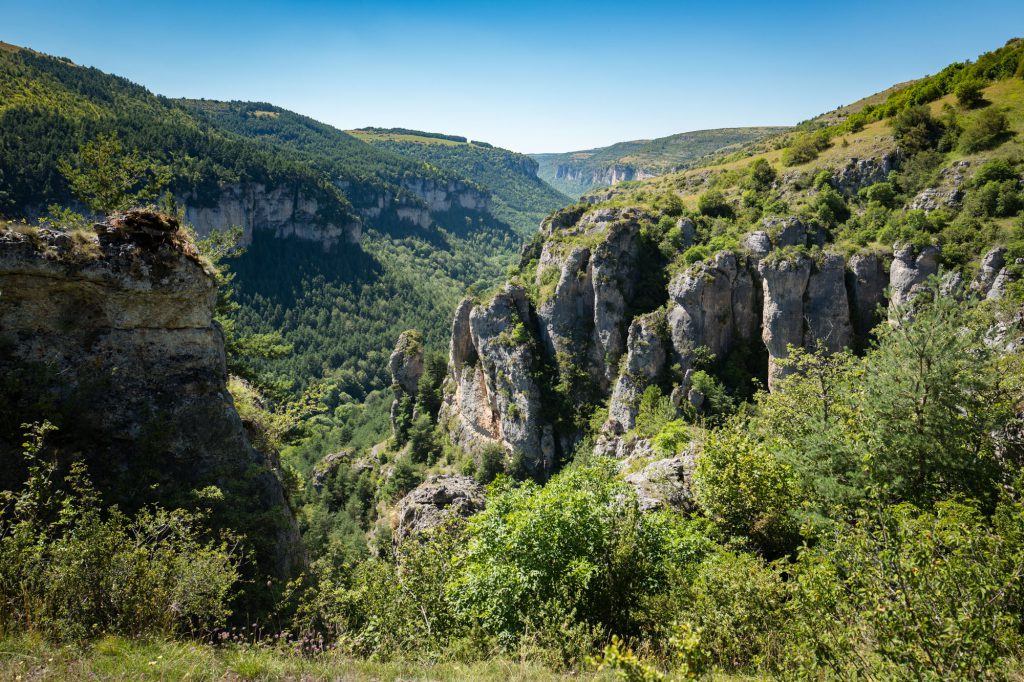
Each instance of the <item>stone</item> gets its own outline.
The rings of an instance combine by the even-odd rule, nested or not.
[[[688,450],[681,456],[657,460],[648,464],[640,470],[625,476],[624,480],[632,486],[636,492],[640,510],[646,512],[669,508],[682,511],[695,511],[696,505],[692,491],[692,478],[695,465],[695,461],[692,451]]]
[[[652,385],[664,371],[666,360],[666,351],[663,339],[665,323],[664,315],[658,311],[634,318],[629,330],[625,368],[616,383],[609,406],[609,422],[614,421],[619,429],[628,430],[634,427],[641,397],[648,386]]]
[[[916,256],[913,246],[909,244],[897,244],[894,248],[894,258],[890,267],[889,287],[890,291],[889,312],[889,322],[897,325],[901,317],[907,314],[908,308],[912,303],[914,298],[928,279],[938,273],[938,265],[940,252],[938,246],[925,246]]]
[[[128,511],[152,503],[177,506],[191,491],[219,487],[233,513],[233,529],[260,539],[249,574],[288,580],[304,568],[305,558],[295,521],[286,500],[276,453],[255,450],[229,393],[223,333],[213,318],[217,291],[214,275],[173,219],[143,211],[117,215],[97,226],[97,236],[84,253],[67,238],[43,230],[33,236],[0,230],[0,334],[6,352],[0,353],[0,374],[17,381],[17,392],[7,396],[19,409],[22,422],[53,420],[61,428],[50,437],[57,452],[78,453],[107,500]],[[0,489],[17,485],[23,472],[21,434],[0,434]],[[41,400],[50,406],[44,413],[34,411]],[[216,512],[210,523],[223,525]]]
[[[393,524],[393,543],[397,546],[410,539],[423,539],[427,533],[453,518],[466,518],[483,510],[485,506],[484,489],[472,478],[459,475],[436,475],[430,477],[401,499],[396,508]]]
[[[886,303],[886,291],[889,277],[882,258],[876,254],[860,253],[852,256],[847,264],[846,285],[850,306],[850,319],[853,333],[859,347],[864,348],[870,337],[871,330],[881,321],[880,307],[884,307]]]

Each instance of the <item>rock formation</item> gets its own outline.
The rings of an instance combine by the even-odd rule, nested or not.
[[[448,422],[454,442],[467,450],[476,450],[489,443],[499,443],[505,447],[510,457],[521,456],[526,469],[537,475],[551,468],[555,455],[552,429],[544,420],[539,387],[534,377],[539,360],[533,340],[536,323],[524,290],[508,284],[487,303],[474,306],[466,301],[459,305],[454,323],[449,365],[448,388],[440,419]]]
[[[389,359],[389,367],[395,399],[391,407],[391,421],[393,432],[398,432],[400,418],[411,419],[415,418],[414,405],[417,396],[419,383],[424,368],[423,343],[422,336],[416,330],[407,330],[400,334],[396,346]],[[405,415],[401,414],[404,409]]]
[[[361,223],[353,216],[328,217],[321,215],[321,207],[315,198],[304,195],[299,188],[285,185],[269,188],[259,183],[235,184],[224,186],[220,195],[213,202],[204,202],[190,195],[181,196],[187,221],[193,225],[200,236],[205,236],[212,231],[222,231],[234,226],[242,227],[242,244],[252,244],[255,233],[260,232],[278,238],[293,237],[322,244],[325,250],[341,243],[357,243],[361,235]]]
[[[914,297],[928,279],[938,273],[939,249],[934,246],[926,246],[915,256],[915,249],[911,244],[895,245],[893,260],[890,267],[889,287],[890,291],[889,310],[890,322],[897,323],[900,316],[906,312],[906,308],[913,302]]]
[[[271,455],[253,449],[228,391],[223,334],[212,318],[217,291],[213,275],[173,220],[152,213],[132,212],[96,226],[97,236],[91,238],[44,229],[31,234],[0,231],[0,376],[5,377],[1,399],[17,423],[4,418],[0,444],[0,483],[11,485],[22,469],[19,422],[50,420],[59,428],[48,443],[63,459],[81,457],[106,500],[130,508],[156,501],[171,506],[213,507],[212,521],[245,533],[256,550],[257,570],[263,574],[288,579],[303,563],[300,541]],[[199,492],[214,485],[222,492],[224,501],[211,503]]]
[[[654,382],[663,373],[667,355],[665,345],[665,321],[663,313],[653,312],[634,319],[629,329],[625,367],[619,377],[612,394],[609,409],[609,424],[613,432],[622,433],[634,427],[641,397],[645,389]]]
[[[393,541],[396,546],[411,538],[422,538],[425,533],[443,524],[447,520],[457,517],[466,518],[484,509],[485,501],[483,487],[470,477],[454,475],[437,475],[429,478],[405,496],[397,505],[393,530]]]
[[[641,511],[654,511],[665,507],[686,511],[693,510],[696,506],[692,491],[692,478],[695,465],[695,457],[692,451],[688,451],[679,456],[653,461],[638,471],[628,474],[624,478],[636,491]]]

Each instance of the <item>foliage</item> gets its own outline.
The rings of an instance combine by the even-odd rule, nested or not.
[[[708,515],[728,533],[749,537],[769,551],[777,551],[786,547],[794,530],[789,513],[795,502],[796,491],[791,470],[763,445],[737,429],[724,429],[706,435],[694,478],[694,486],[697,500]]]
[[[933,511],[923,511],[906,504],[860,513],[852,523],[837,529],[822,546],[802,552],[795,571],[793,611],[796,615],[794,637],[806,641],[805,669],[832,669],[837,676],[900,680],[943,679],[991,679],[996,673],[998,658],[1020,652],[1020,587],[1024,564],[1021,506],[1016,502],[1005,502],[990,522],[972,505],[951,501],[938,503]]]
[[[625,635],[635,632],[642,614],[638,610],[641,598],[663,587],[671,564],[692,562],[701,555],[708,541],[688,525],[664,515],[640,514],[634,494],[616,479],[611,465],[601,462],[589,467],[566,470],[552,478],[543,488],[529,481],[517,485],[502,477],[489,487],[487,509],[469,520],[467,541],[456,579],[449,590],[459,613],[507,643],[515,640],[523,631],[527,618],[557,604],[559,609],[597,627]]]
[[[733,210],[722,192],[718,190],[710,190],[702,194],[698,199],[698,210],[704,215],[714,217],[726,217],[732,215]]]
[[[230,612],[227,604],[238,579],[239,557],[233,539],[208,539],[201,513],[148,507],[129,517],[114,507],[101,509],[99,496],[80,462],[74,462],[62,476],[55,462],[42,459],[43,441],[53,427],[47,422],[29,429],[23,455],[29,462],[29,475],[21,489],[0,493],[0,627],[3,631],[28,630],[67,640],[90,638],[105,632],[133,636],[207,633],[224,623]]]
[[[968,154],[989,149],[1002,142],[1009,132],[1009,123],[1005,114],[994,107],[988,107],[978,112],[968,124],[961,135],[959,145],[960,149]]]
[[[72,191],[94,211],[104,215],[138,206],[154,200],[169,181],[170,175],[169,169],[143,158],[135,149],[127,153],[116,133],[100,134],[94,141],[84,144],[72,158],[61,160],[58,164],[59,171],[65,176]]]

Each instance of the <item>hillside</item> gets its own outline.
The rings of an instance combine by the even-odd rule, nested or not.
[[[1024,653],[1024,38],[994,50],[782,129],[720,129],[537,159],[455,135],[400,128],[342,131],[267,103],[162,99],[124,80],[0,43],[0,198],[12,219],[0,222],[0,676],[15,678],[412,679],[743,680],[1019,680]],[[169,189],[184,208],[119,210],[95,221],[57,210],[34,222],[48,200],[79,209],[58,160],[110,129],[140,155],[171,170]],[[176,214],[212,231],[242,218],[245,252],[198,238]],[[110,191],[140,160],[125,153],[92,184]],[[577,201],[544,184],[542,174],[561,170]]]
[[[285,357],[257,361],[257,369],[271,381],[297,391],[322,378],[337,385],[331,402],[359,398],[388,384],[383,359],[396,334],[408,327],[423,328],[432,347],[446,343],[447,313],[469,287],[484,288],[496,284],[512,260],[522,238],[545,214],[566,201],[527,173],[507,168],[507,152],[492,150],[468,163],[445,165],[379,148],[307,117],[268,104],[164,99],[122,78],[10,45],[0,55],[0,216],[31,217],[45,213],[48,205],[78,206],[57,164],[101,133],[115,131],[126,147],[171,170],[169,188],[201,235],[236,224],[243,227],[247,253],[232,261],[241,308],[236,313],[240,332],[279,333],[293,350]],[[485,168],[491,162],[503,164],[500,170]],[[491,184],[483,187],[469,172]]]
[[[782,132],[785,128],[762,127],[708,130],[688,132],[650,140],[639,140],[617,143],[611,146],[580,151],[554,154],[532,154],[539,164],[539,176],[564,194],[576,198],[590,189],[613,185],[620,182],[646,179],[691,166],[709,155],[725,153],[740,145]]]
[[[557,208],[570,203],[570,200],[538,177],[538,163],[530,157],[484,143],[455,136],[445,136],[417,131],[369,128],[360,130],[349,131],[352,135],[376,147],[428,163],[435,167],[469,178],[492,193],[495,201],[493,209],[495,216],[511,225],[520,235],[529,236],[534,232],[541,219]]]

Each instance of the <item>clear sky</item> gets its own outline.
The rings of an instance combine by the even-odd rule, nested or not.
[[[464,135],[524,152],[565,151],[704,128],[795,123],[898,82],[937,71],[952,61],[970,59],[1024,33],[1024,1],[751,2],[527,1],[513,3],[448,1],[360,2],[319,0],[218,2],[0,0],[0,39],[122,75],[164,96],[268,101],[345,129],[364,126],[405,127]]]

